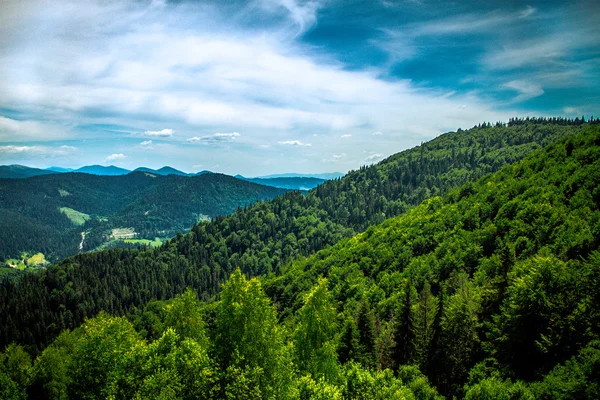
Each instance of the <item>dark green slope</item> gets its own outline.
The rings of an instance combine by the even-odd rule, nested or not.
[[[424,145],[398,154],[377,165],[354,172],[340,180],[327,182],[304,196],[298,192],[288,193],[269,202],[261,202],[226,217],[219,217],[211,222],[197,225],[189,235],[179,236],[159,249],[106,251],[81,255],[67,260],[43,273],[27,276],[19,283],[0,286],[0,317],[8,322],[1,329],[2,345],[14,340],[41,348],[50,341],[65,327],[75,327],[101,310],[123,314],[154,299],[166,299],[182,292],[186,286],[194,287],[205,300],[218,292],[221,283],[237,266],[250,276],[277,272],[279,267],[300,257],[307,256],[361,230],[366,226],[402,212],[432,193],[443,194],[454,185],[479,177],[510,162],[523,158],[537,148],[557,138],[573,135],[586,128],[588,124],[562,125],[530,121],[511,126],[488,127],[447,134]]]
[[[93,249],[104,241],[107,229],[124,227],[133,228],[142,237],[171,236],[191,228],[202,215],[212,218],[231,213],[236,209],[257,201],[274,197],[286,191],[254,184],[218,174],[194,177],[158,176],[138,172],[120,176],[101,176],[77,173],[56,174],[23,179],[0,180],[0,259],[19,256],[22,251],[41,251],[52,261],[77,253],[83,230],[87,232],[84,250]],[[81,226],[76,225],[60,210],[65,207],[89,215],[90,219]]]
[[[0,165],[0,179],[17,179],[30,177],[34,176],[52,174],[56,172],[34,168],[29,167],[20,165]]]
[[[443,197],[434,197],[402,216],[388,220],[290,267],[280,276],[267,279],[264,285],[283,315],[291,317],[303,305],[305,292],[317,284],[319,277],[325,276],[342,313],[348,318],[356,316],[358,304],[366,298],[373,307],[377,327],[391,326],[392,335],[380,334],[380,342],[390,339],[396,341],[387,354],[369,354],[376,362],[390,367],[404,363],[416,363],[443,394],[464,396],[463,384],[470,383],[472,391],[482,391],[492,398],[495,390],[516,390],[508,380],[540,381],[531,387],[531,393],[547,398],[554,391],[563,391],[566,399],[583,392],[594,380],[593,364],[600,362],[596,341],[600,339],[600,178],[600,128],[594,127],[573,138],[561,141],[495,174],[465,185]],[[582,366],[570,360],[581,352],[592,352],[592,365]],[[600,394],[598,386],[591,393]],[[568,367],[556,366],[566,362]],[[409,320],[401,319],[407,313]]]

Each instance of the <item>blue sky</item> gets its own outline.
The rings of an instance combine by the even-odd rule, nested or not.
[[[189,172],[207,169],[232,174],[257,175],[286,172],[344,172],[378,160],[450,130],[470,127],[482,121],[506,121],[509,117],[532,115],[561,116],[600,115],[600,8],[595,1],[570,2],[556,1],[468,1],[442,2],[422,0],[322,1],[281,0],[229,1],[38,1],[3,0],[0,4],[0,164],[77,167],[88,164],[118,165],[126,168],[171,166]]]

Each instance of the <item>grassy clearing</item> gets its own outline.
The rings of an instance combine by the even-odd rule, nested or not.
[[[6,260],[6,265],[9,267],[14,268],[12,269],[24,270],[26,267],[24,260],[20,259],[10,259]]]
[[[125,239],[124,242],[127,243],[135,244],[148,245],[153,247],[157,247],[161,245],[163,243],[161,239],[157,237],[153,240],[145,239]]]
[[[38,253],[34,255],[28,258],[27,257],[26,264],[28,266],[37,266],[44,265],[48,263],[43,253]]]
[[[84,224],[85,222],[91,218],[88,214],[83,213],[67,207],[62,207],[58,210],[63,213],[76,225],[80,226]]]
[[[58,189],[59,194],[61,197],[65,197],[71,195],[69,192],[62,189]]]

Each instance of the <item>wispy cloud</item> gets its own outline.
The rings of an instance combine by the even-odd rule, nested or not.
[[[27,120],[19,120],[0,116],[0,141],[17,141],[21,142],[26,141],[44,141],[62,139],[67,137],[67,129],[56,124]],[[0,77],[0,88],[1,84],[2,79]]]
[[[376,131],[371,134],[374,136],[378,136],[383,135],[383,132],[380,131]]]
[[[290,18],[297,25],[297,34],[303,33],[315,24],[317,19],[317,12],[324,2],[312,0],[300,2],[295,0],[261,0],[260,3],[264,9],[274,11],[281,10],[285,10]]]
[[[568,115],[571,116],[576,115],[580,115],[583,113],[576,107],[568,106],[563,108],[563,112]]]
[[[232,142],[237,138],[241,136],[238,132],[233,132],[231,133],[216,133],[211,135],[199,137],[193,137],[186,139],[187,142],[192,143],[204,143],[209,144],[213,143]]]
[[[347,156],[346,153],[342,153],[338,154],[333,154],[331,158],[323,159],[322,161],[325,163],[337,163],[345,160]]]
[[[65,145],[57,147],[43,146],[24,146],[9,145],[5,146],[0,146],[0,156],[5,155],[13,155],[17,154],[20,155],[44,157],[57,157],[64,156],[72,154],[77,151],[77,148],[70,146]]]
[[[167,128],[159,131],[154,131],[148,130],[143,133],[144,136],[155,137],[170,137],[174,134],[174,130],[172,129]]]
[[[310,143],[304,143],[298,140],[289,140],[287,141],[279,141],[278,144],[281,145],[291,146],[308,147],[312,146],[312,144]]]
[[[383,155],[381,154],[376,153],[370,155],[364,159],[364,162],[369,163],[377,162],[383,158]]]
[[[144,141],[140,143],[140,145],[145,147],[148,146],[152,145],[152,140],[146,140],[148,141]]]
[[[504,87],[515,90],[519,93],[512,101],[518,102],[528,100],[542,95],[544,92],[543,88],[538,84],[533,82],[529,82],[521,80],[515,80],[504,84]]]
[[[344,134],[339,137],[343,139],[352,137],[352,134]]]

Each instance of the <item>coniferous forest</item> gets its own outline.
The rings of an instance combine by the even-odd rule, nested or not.
[[[159,248],[115,249],[79,254],[44,270],[0,283],[0,397],[4,399],[128,398],[195,399],[201,398],[330,399],[581,399],[600,398],[600,125],[597,120],[511,119],[508,124],[481,124],[471,129],[448,133],[305,193],[293,192],[240,208],[232,214],[196,224],[188,234],[179,234]]]

